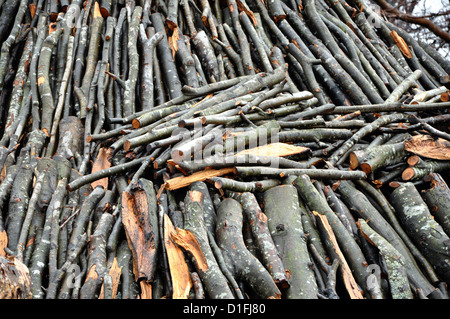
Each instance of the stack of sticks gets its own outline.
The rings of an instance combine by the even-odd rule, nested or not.
[[[0,0],[0,169],[0,298],[123,299],[280,299],[447,299],[450,280],[450,200],[449,180],[450,154],[449,115],[450,61],[381,17],[361,0],[210,0],[100,0]]]

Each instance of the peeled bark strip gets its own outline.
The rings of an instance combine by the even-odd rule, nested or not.
[[[390,291],[393,299],[413,299],[413,298],[406,272],[402,255],[384,238],[377,233],[369,226],[365,220],[359,218],[358,225],[363,233],[370,241],[374,245],[379,249],[387,266],[388,271]]]
[[[243,192],[239,197],[239,201],[242,206],[244,215],[247,221],[250,225],[255,244],[258,248],[262,256],[262,261],[265,267],[269,272],[277,285],[280,289],[284,289],[290,286],[289,280],[275,244],[270,234],[270,231],[268,227],[268,218],[262,211],[260,206],[257,201],[255,195],[250,192]]]
[[[148,180],[140,179],[137,189],[133,189],[129,192],[126,191],[121,195],[123,208],[122,213],[122,222],[126,231],[127,236],[130,247],[133,253],[133,265],[136,282],[142,279],[150,282],[154,280],[154,273],[156,269],[156,259],[160,238],[157,225],[158,225],[156,195],[152,182]]]
[[[437,273],[443,280],[448,282],[450,279],[450,256],[449,252],[450,248],[450,239],[439,224],[433,218],[426,204],[423,200],[414,184],[408,182],[401,185],[393,191],[390,197],[391,202],[399,215],[399,217],[406,231],[426,257],[431,262]]]
[[[299,201],[296,189],[290,185],[281,185],[270,189],[264,193],[264,211],[268,219],[267,224],[284,266],[289,276],[290,287],[286,291],[286,298],[291,299],[316,299],[318,292],[317,284],[315,280],[314,275],[309,265],[309,256],[306,244],[306,240],[302,225]]]
[[[242,235],[243,218],[242,215],[242,207],[239,202],[231,198],[222,201],[218,207],[217,218],[217,227],[216,229],[217,243],[223,253],[227,267],[237,278],[245,281],[259,298],[270,299],[279,299],[281,295],[274,281],[269,273],[255,256],[245,247]]]
[[[230,288],[224,275],[221,271],[214,256],[208,241],[207,231],[204,219],[204,209],[202,203],[202,193],[198,191],[189,191],[187,194],[184,202],[185,206],[184,222],[185,229],[193,233],[198,241],[206,259],[208,267],[207,270],[197,269],[197,271],[203,283],[206,292],[209,297],[213,299],[233,299],[235,298]]]

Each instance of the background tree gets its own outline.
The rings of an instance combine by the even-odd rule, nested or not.
[[[390,22],[394,23],[414,35],[417,39],[428,43],[446,57],[450,57],[450,1],[446,0],[371,0],[371,3],[375,5],[382,15],[387,18]]]

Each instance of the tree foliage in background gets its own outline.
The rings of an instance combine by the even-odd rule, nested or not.
[[[391,22],[399,26],[415,36],[416,38],[429,44],[448,58],[450,57],[450,0],[371,0],[379,9],[381,14]]]

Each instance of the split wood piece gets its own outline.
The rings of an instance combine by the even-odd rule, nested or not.
[[[429,135],[423,135],[419,134],[411,137],[411,138],[404,142],[405,146],[405,149],[409,152],[413,153],[422,157],[438,160],[450,160],[450,141],[439,138],[436,139]]]
[[[184,215],[184,222],[185,230],[190,231],[195,237],[206,259],[208,269],[197,268],[197,270],[208,296],[212,299],[235,299],[234,295],[228,284],[226,277],[222,272],[217,262],[209,243],[204,217],[204,210],[202,202],[202,193],[198,191],[188,191],[184,201],[185,208]]]
[[[115,299],[116,296],[118,291],[122,269],[123,268],[119,266],[117,259],[117,257],[114,257],[113,262],[108,272],[108,274],[111,278],[111,292],[109,298],[108,297],[105,293],[105,286],[103,283],[98,299]]]
[[[325,197],[321,195],[315,187],[310,178],[306,175],[301,175],[295,180],[294,185],[310,210],[326,217],[328,222],[331,227],[336,238],[337,242],[351,269],[355,280],[364,292],[368,292],[367,281],[368,274],[367,269],[368,264],[364,255],[360,247],[350,232],[346,228],[329,206]]]
[[[247,222],[250,226],[255,244],[261,256],[262,262],[271,275],[277,286],[281,289],[287,289],[290,285],[289,280],[275,244],[271,236],[268,226],[268,218],[262,211],[260,206],[255,196],[252,192],[243,192],[239,197],[239,201],[242,206],[244,215]]]
[[[188,267],[182,250],[172,240],[172,234],[177,232],[176,230],[167,214],[164,214],[163,220],[164,222],[164,244],[166,248],[172,283],[173,294],[172,295],[172,299],[188,299],[190,290],[193,286]]]
[[[214,185],[216,189],[223,190],[231,190],[237,192],[248,192],[252,193],[257,192],[263,192],[267,190],[280,184],[280,179],[269,179],[257,181],[243,182],[245,181],[239,181],[232,179],[220,177],[213,177],[207,180]]]
[[[193,258],[194,262],[196,268],[204,272],[208,270],[208,263],[206,258],[200,246],[200,245],[195,236],[191,231],[180,228],[176,228],[176,232],[170,233],[171,238],[174,242],[176,244],[189,254]]]
[[[450,189],[448,185],[442,175],[438,173],[432,173],[429,175],[430,183],[430,187],[424,189],[421,193],[422,197],[428,206],[431,213],[439,224],[442,226],[446,234],[450,237]]]
[[[438,96],[440,101],[444,102],[443,97],[445,100],[446,93],[448,98],[448,89],[444,86],[435,89],[421,92],[415,95],[413,99],[411,100],[410,104],[416,104],[425,102],[433,98]]]
[[[403,256],[405,263],[405,267],[410,282],[416,287],[420,287],[426,295],[434,294],[435,289],[418,265],[410,250],[400,236],[395,230],[372,204],[363,193],[346,181],[341,181],[338,190],[342,197],[342,199],[355,214],[368,222],[369,226],[391,243],[399,252]]]
[[[379,146],[373,148],[364,156],[364,160],[360,164],[361,169],[368,174],[380,168],[392,165],[403,162],[406,158],[409,153],[405,149],[404,143],[397,143],[393,144],[390,144]]]
[[[271,121],[266,124],[261,125],[256,128],[233,137],[227,138],[224,142],[223,149],[223,153],[228,154],[241,151],[248,147],[253,148],[252,146],[256,147],[259,145],[270,144],[271,140],[276,138],[278,134],[281,129],[280,125],[275,121]]]
[[[439,224],[434,219],[416,187],[410,182],[402,184],[391,193],[390,200],[396,210],[400,220],[406,231],[433,266],[442,280],[448,282],[450,279],[450,252],[450,239]]]
[[[91,299],[98,298],[102,284],[104,281],[107,274],[107,267],[106,260],[107,262],[106,246],[107,238],[114,224],[114,218],[111,214],[107,213],[102,214],[101,218],[90,240],[90,247],[87,266],[87,272],[85,280],[80,290],[80,299]]]
[[[343,281],[350,298],[353,299],[364,299],[363,295],[352,273],[352,270],[348,264],[340,248],[335,235],[331,226],[326,216],[317,212],[313,210],[312,213],[317,218],[317,222],[320,223],[320,227],[326,232],[327,239],[331,244],[333,252],[339,262],[341,270],[342,276]],[[325,234],[321,235],[325,237]]]
[[[91,173],[94,173],[101,170],[111,167],[110,156],[111,158],[111,149],[110,149],[106,147],[101,147],[98,152],[97,158],[95,160],[92,166]],[[97,185],[101,185],[105,190],[108,189],[108,176],[103,178],[95,181],[91,183],[92,188],[95,189]]]
[[[156,261],[160,239],[158,228],[158,221],[157,202],[155,190],[151,181],[141,178],[137,186],[129,191],[124,191],[121,196],[122,214],[122,221],[130,248],[133,254],[133,270],[136,282],[143,280],[151,283],[154,279],[157,263]]]
[[[413,299],[413,295],[411,291],[402,255],[398,252],[392,244],[372,229],[364,219],[358,219],[357,224],[363,234],[369,241],[372,244],[378,248],[387,268],[390,292],[393,299]]]
[[[243,177],[256,176],[279,177],[284,177],[292,175],[306,175],[313,179],[337,180],[356,179],[364,179],[367,177],[365,172],[359,171],[349,171],[334,169],[303,169],[291,168],[293,169],[285,168],[259,167],[259,166],[252,167],[240,166],[235,167],[237,175]]]
[[[298,195],[296,189],[291,185],[281,185],[270,189],[264,193],[264,212],[268,219],[267,223],[269,230],[288,276],[290,287],[283,293],[287,299],[317,299],[318,290],[316,281],[312,270],[309,265],[309,255],[306,243],[306,239],[301,220],[301,212]]]
[[[193,183],[197,181],[206,181],[206,180],[216,176],[222,176],[228,174],[236,174],[236,167],[229,167],[221,169],[208,169],[203,171],[199,171],[192,174],[193,175],[175,177],[170,179],[165,182],[165,188],[168,190],[174,190],[182,188],[188,186]]]
[[[253,292],[258,298],[269,299],[280,299],[281,294],[270,274],[261,263],[245,246],[242,233],[243,221],[243,211],[242,207],[238,201],[231,198],[227,198],[220,203],[217,212],[217,226],[216,231],[217,243],[222,252],[227,267],[235,277],[247,283]]]
[[[0,299],[32,299],[32,295],[30,287],[30,277],[29,270],[26,265],[19,260],[13,256],[7,257],[0,256]]]
[[[306,153],[310,151],[310,149],[305,147],[297,146],[291,144],[276,142],[268,144],[249,149],[243,150],[233,155],[236,156],[247,154],[251,154],[257,156],[269,156],[284,157],[292,155]]]

